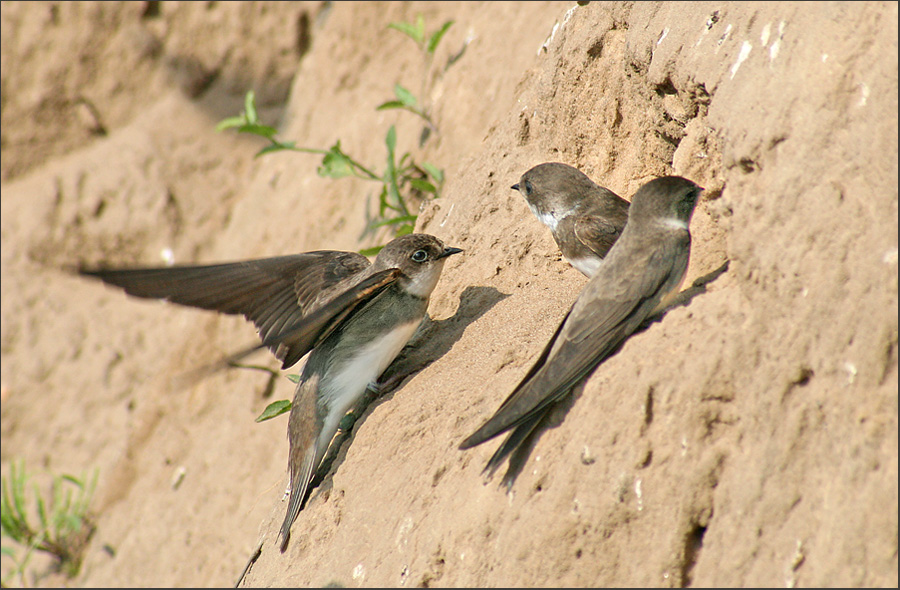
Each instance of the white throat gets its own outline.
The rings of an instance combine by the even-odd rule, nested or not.
[[[403,287],[407,292],[417,297],[424,299],[428,299],[433,291],[440,277],[444,260],[440,260],[431,267],[431,268],[417,274]]]
[[[555,232],[557,228],[559,221],[573,213],[573,210],[569,210],[555,214],[547,212],[540,212],[535,206],[529,205],[530,208],[539,221],[549,228],[551,231]]]
[[[657,223],[664,226],[669,227],[676,229],[688,230],[688,223],[678,218],[666,217],[667,218],[658,219]]]

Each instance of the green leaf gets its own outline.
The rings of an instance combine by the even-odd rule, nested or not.
[[[95,491],[98,480],[99,474],[99,468],[95,468],[93,475],[87,489],[84,494],[83,499],[81,511],[82,514],[86,514],[88,506],[92,498]]]
[[[35,490],[36,494],[38,514],[42,530],[48,528],[48,524],[44,502],[36,485]]]
[[[259,157],[266,154],[275,152],[288,150],[289,151],[295,150],[300,151],[295,146],[294,142],[276,142],[272,144],[261,149],[254,157]]]
[[[417,106],[417,100],[415,96],[407,89],[403,87],[399,84],[395,84],[394,89],[395,94],[399,100],[403,105],[411,108]]]
[[[18,540],[17,538],[15,522],[9,512],[5,511],[0,515],[0,531],[2,531],[3,536],[8,536],[14,540]]]
[[[397,100],[392,100],[383,103],[375,108],[379,111],[381,110],[385,110],[401,108],[405,106],[401,101]]]
[[[401,22],[393,22],[388,25],[388,27],[399,31],[405,34],[415,41],[418,45],[423,42],[424,34],[424,22],[419,21],[419,27],[411,23]]]
[[[299,383],[300,379],[300,375],[298,374],[290,374],[286,375],[287,379],[294,383]]]
[[[54,478],[52,484],[51,517],[51,522],[58,533],[61,520],[64,515],[63,502],[63,493],[60,478]]]
[[[65,532],[59,537],[64,538],[80,529],[82,524],[82,519],[76,515],[70,514],[66,514],[61,524],[60,529]]]
[[[18,513],[14,511],[10,493],[11,483],[6,478],[2,478],[2,511],[0,511],[0,523],[2,523],[2,530],[8,535],[15,539],[20,541],[21,525]]]
[[[380,245],[381,246],[370,247],[372,248],[366,248],[359,250],[359,253],[363,255],[368,257],[375,256],[382,250],[384,246]]]
[[[241,133],[247,133],[257,135],[268,139],[272,139],[276,135],[277,131],[275,128],[257,123],[251,124],[249,123],[237,128],[237,131]]]
[[[215,130],[220,132],[224,130],[236,127],[241,127],[247,125],[247,121],[246,116],[242,114],[241,116],[231,117],[224,119],[217,124]]]
[[[401,237],[413,233],[414,229],[414,225],[406,224],[408,225],[401,226],[396,232],[395,237]]]
[[[392,124],[386,137],[386,143],[388,150],[387,164],[383,179],[384,184],[387,194],[382,197],[382,203],[395,210],[405,214],[410,214],[399,191],[395,161],[396,133],[395,127]]]
[[[422,192],[436,194],[437,188],[431,183],[423,179],[415,178],[410,178],[410,183],[414,188]]]
[[[24,505],[24,488],[26,477],[24,473],[24,463],[21,467],[22,472],[20,478],[15,475],[14,465],[11,464],[10,470],[11,474],[10,478],[12,491],[12,499],[17,517],[23,524],[27,523],[26,515]]]
[[[391,162],[390,162],[393,166],[393,158],[396,145],[396,133],[395,126],[392,125],[389,129],[386,138],[386,144],[388,148]]]
[[[280,400],[271,403],[267,406],[261,415],[255,419],[256,422],[260,422],[268,420],[291,410],[291,402],[287,400]]]
[[[387,201],[388,194],[387,185],[382,182],[382,188],[379,194],[379,210],[378,217],[384,217],[386,209],[392,208]]]
[[[388,225],[400,224],[401,223],[415,222],[417,218],[417,215],[405,215],[394,218],[378,222],[373,225],[373,227],[382,227]]]
[[[442,170],[427,162],[423,162],[421,166],[429,176],[430,176],[439,184],[443,183],[444,178],[444,174]]]
[[[431,35],[428,41],[427,47],[426,49],[428,53],[433,53],[436,49],[442,38],[447,31],[455,22],[451,20],[443,24],[442,27]]]
[[[341,178],[352,175],[353,171],[352,160],[345,154],[341,150],[339,140],[326,154],[323,158],[322,163],[317,169],[317,173],[322,177]]]
[[[83,482],[74,476],[68,474],[64,474],[60,477],[64,480],[74,484],[81,489],[85,488]]]
[[[255,92],[251,90],[247,92],[245,99],[245,113],[248,124],[255,125],[258,121],[257,112],[255,104]]]

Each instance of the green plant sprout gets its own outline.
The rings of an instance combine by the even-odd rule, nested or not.
[[[27,476],[23,461],[17,467],[14,461],[9,468],[9,477],[2,477],[2,503],[0,507],[0,520],[4,542],[8,537],[17,547],[2,545],[2,554],[12,559],[15,566],[3,576],[3,587],[13,576],[19,576],[24,586],[24,571],[34,551],[46,552],[56,559],[58,569],[70,578],[78,573],[86,547],[95,529],[94,525],[88,515],[88,507],[96,486],[98,473],[96,469],[90,481],[65,474],[53,476],[50,496],[45,498],[36,484],[33,488],[35,500],[33,507],[26,497]],[[37,522],[32,521],[36,512]]]
[[[267,405],[263,412],[254,420],[257,422],[262,422],[276,417],[291,410],[292,404],[291,400],[278,400]],[[300,380],[300,374],[289,374],[286,376],[292,383],[297,384]]]
[[[290,411],[292,407],[292,402],[289,400],[278,400],[267,405],[263,412],[255,419],[255,422],[259,423],[276,417]],[[295,384],[299,383],[300,378],[300,374],[288,374],[287,377],[291,382]]]
[[[254,421],[258,423],[274,418],[291,410],[292,404],[291,400],[279,400],[269,404],[265,409]]]
[[[419,14],[415,23],[397,22],[390,23],[387,27],[402,32],[412,39],[427,56],[433,56],[435,51],[443,36],[455,21],[447,21],[438,29],[426,38],[425,33],[425,25],[423,16]]]
[[[377,174],[344,152],[338,140],[329,150],[295,146],[295,142],[283,142],[275,138],[277,132],[274,128],[260,123],[256,109],[254,91],[249,91],[245,98],[245,108],[239,116],[225,119],[215,127],[219,131],[230,129],[263,137],[271,143],[259,151],[255,157],[283,150],[323,155],[322,161],[316,171],[320,176],[338,179],[349,176],[380,183],[378,214],[369,220],[368,227],[372,229],[393,225],[395,238],[410,233],[414,230],[417,215],[411,212],[409,202],[439,197],[444,178],[442,170],[428,163],[417,164],[407,151],[398,160],[396,156],[396,128],[391,126],[385,138],[387,153],[384,173]],[[359,251],[368,257],[375,254],[383,247],[377,246]]]
[[[451,20],[446,22],[434,32],[426,36],[424,18],[420,13],[415,23],[399,22],[389,23],[388,28],[402,32],[415,42],[424,58],[424,72],[420,88],[419,96],[426,101],[430,95],[428,88],[429,73],[433,62],[435,51],[445,34],[455,22]],[[420,145],[424,144],[430,132],[437,132],[437,128],[431,116],[429,103],[421,101],[411,92],[400,84],[395,84],[394,91],[396,99],[385,102],[378,106],[375,110],[400,109],[407,110],[423,119],[428,125],[420,140]]]
[[[219,122],[216,126],[217,131],[233,129],[240,133],[247,133],[259,136],[269,140],[270,144],[257,152],[256,157],[279,151],[293,151],[323,155],[323,161],[317,171],[322,177],[340,178],[351,175],[365,180],[381,180],[379,176],[343,152],[339,141],[328,150],[313,148],[297,147],[294,141],[283,142],[276,139],[277,129],[260,123],[255,103],[255,91],[249,90],[245,97],[245,107],[239,116],[227,118]]]
[[[394,92],[397,99],[385,102],[378,106],[375,110],[403,109],[413,113],[425,120],[432,130],[436,130],[436,126],[428,113],[419,108],[418,100],[411,92],[399,84],[395,84],[394,88]]]

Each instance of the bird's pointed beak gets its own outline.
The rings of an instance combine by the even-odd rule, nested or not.
[[[451,255],[463,252],[463,250],[458,248],[452,247],[446,247],[443,251],[438,257],[438,259],[444,258]]]
[[[513,185],[512,184],[511,189],[514,190],[518,191],[519,189],[519,184],[517,183]]]

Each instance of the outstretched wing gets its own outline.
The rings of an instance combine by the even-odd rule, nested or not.
[[[371,300],[396,281],[401,273],[400,269],[392,268],[374,274],[341,292],[303,317],[293,325],[286,326],[277,334],[265,339],[263,343],[235,354],[226,359],[226,364],[237,360],[263,347],[269,347],[278,359],[283,361],[282,369],[290,367],[335,331],[346,318],[356,309]]]
[[[127,293],[137,297],[166,300],[177,304],[230,314],[240,314],[255,324],[263,341],[273,343],[270,347],[280,361],[289,356],[299,358],[294,351],[281,347],[283,357],[277,351],[280,336],[293,329],[310,313],[322,305],[322,293],[371,265],[364,256],[352,252],[317,251],[307,253],[229,263],[195,266],[188,265],[155,268],[79,269],[80,273],[122,288]]]

